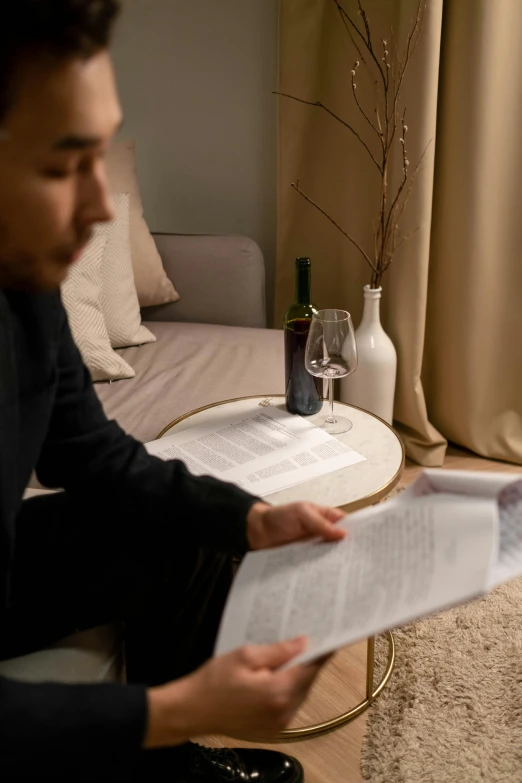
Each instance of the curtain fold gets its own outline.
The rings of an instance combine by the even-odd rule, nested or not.
[[[520,202],[522,150],[518,138],[522,109],[522,2],[513,0],[428,0],[422,34],[401,93],[402,104],[408,106],[408,157],[414,163],[428,143],[428,151],[405,213],[404,232],[419,228],[399,252],[383,282],[383,324],[397,348],[399,362],[394,418],[410,457],[423,465],[442,465],[448,439],[490,457],[522,463],[522,264],[519,259],[521,226],[516,210]],[[319,306],[349,309],[357,325],[362,311],[362,286],[369,281],[369,270],[355,248],[320,213],[289,186],[299,178],[301,188],[370,251],[372,244],[372,223],[377,211],[379,188],[378,172],[355,136],[322,109],[280,97],[279,132],[279,218],[276,305],[276,326],[293,295],[293,259],[300,254],[312,257],[314,302]],[[350,71],[356,55],[332,0],[280,0],[280,91],[310,101],[321,101],[368,140],[371,131],[356,111],[350,89]],[[366,0],[365,5],[376,41],[389,36],[390,23],[401,43],[417,6],[416,0]],[[345,0],[345,8],[357,18],[356,0]],[[359,84],[359,96],[372,89],[371,83]]]
[[[445,3],[443,59],[440,74],[437,158],[429,282],[429,300],[424,372],[426,383],[428,408],[433,422],[450,439],[484,456],[522,463],[522,223],[520,209],[522,198],[522,5],[521,0],[454,0]]]

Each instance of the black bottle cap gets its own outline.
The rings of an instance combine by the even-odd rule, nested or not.
[[[296,258],[296,265],[302,266],[303,267],[310,266],[311,262],[309,257],[300,257]]]

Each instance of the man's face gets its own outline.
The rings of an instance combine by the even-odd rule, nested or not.
[[[76,60],[57,61],[27,66],[18,81],[13,104],[1,125],[0,152],[0,287],[14,287],[29,290],[55,290],[66,277],[68,267],[77,259],[92,233],[93,224],[112,219],[113,214],[107,187],[104,158],[109,143],[122,121],[110,58],[105,51],[86,61]]]

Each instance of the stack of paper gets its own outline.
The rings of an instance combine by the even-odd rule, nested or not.
[[[274,407],[270,407],[222,420],[217,424],[200,425],[146,444],[148,452],[165,460],[181,459],[194,475],[210,475],[234,483],[260,497],[352,465],[365,460],[363,456],[305,419],[291,414]]]
[[[347,516],[338,523],[348,534],[342,541],[333,543],[310,541],[249,553],[243,561],[229,596],[218,638],[215,654],[222,654],[246,644],[267,644],[303,635],[309,638],[308,650],[290,664],[308,661],[388,629],[482,595],[499,584],[522,575],[522,478],[512,474],[437,470],[424,470],[412,487],[394,499]]]

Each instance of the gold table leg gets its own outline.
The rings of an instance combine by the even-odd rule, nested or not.
[[[321,723],[303,727],[298,727],[285,730],[278,735],[277,739],[281,741],[291,741],[308,737],[318,736],[341,727],[365,712],[385,687],[389,680],[393,670],[395,661],[395,644],[393,634],[389,631],[385,633],[388,641],[389,648],[387,666],[379,683],[374,688],[375,642],[375,637],[369,637],[367,644],[366,696],[363,701],[343,714]]]
[[[366,698],[371,701],[373,698],[374,670],[375,658],[375,637],[373,636],[368,638],[367,645],[367,662],[366,685]]]

